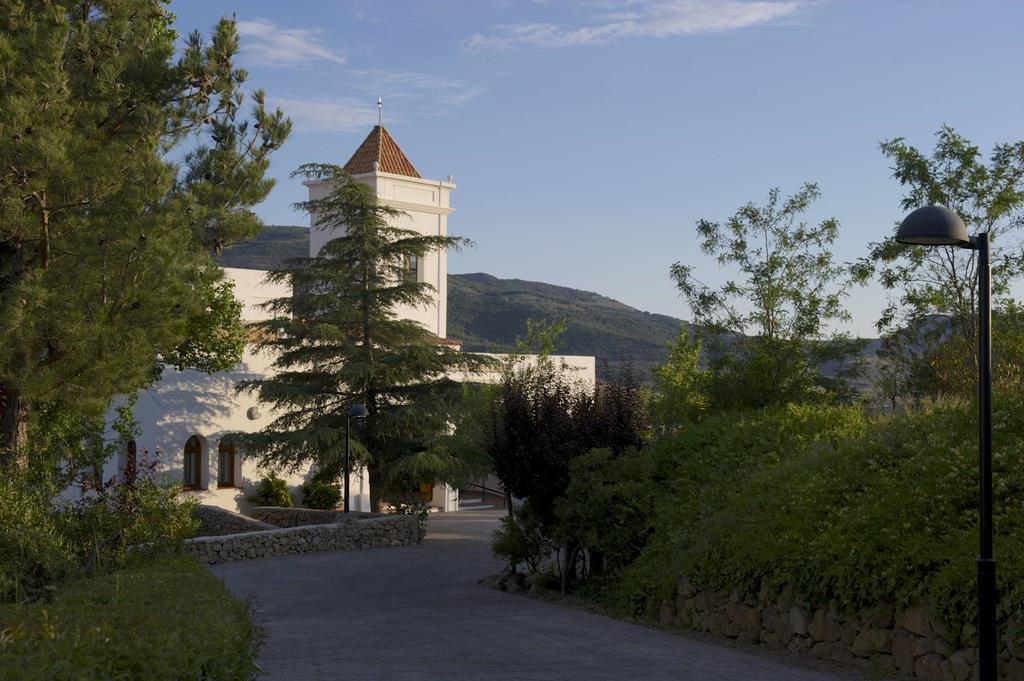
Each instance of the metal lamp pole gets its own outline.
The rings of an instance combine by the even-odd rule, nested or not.
[[[983,232],[972,238],[968,247],[978,251],[979,317],[979,397],[980,551],[978,561],[978,633],[979,677],[981,681],[994,681],[997,677],[996,613],[997,596],[996,589],[996,567],[993,551],[993,523],[991,422],[992,406],[990,264],[989,233]]]
[[[350,512],[350,479],[351,467],[350,444],[350,430],[352,418],[364,418],[369,415],[367,408],[361,404],[356,404],[349,407],[346,417],[345,457],[343,490],[344,496],[343,510],[346,513]]]
[[[899,226],[896,236],[898,242],[926,247],[949,246],[978,251],[978,287],[979,455],[979,522],[980,546],[977,569],[978,621],[977,619],[979,681],[997,681],[996,565],[993,553],[992,448],[991,307],[990,236],[986,231],[969,238],[964,222],[953,210],[940,206],[925,206],[910,213]]]

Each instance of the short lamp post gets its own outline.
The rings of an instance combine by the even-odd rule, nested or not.
[[[977,564],[978,617],[977,621],[979,681],[995,681],[997,677],[996,608],[997,603],[995,561],[993,555],[992,457],[991,440],[991,341],[990,256],[989,235],[986,231],[970,237],[962,220],[955,212],[941,206],[927,206],[915,210],[906,217],[898,228],[896,240],[902,243],[924,246],[951,246],[978,251],[978,301],[979,327],[978,331],[979,389],[980,552]]]
[[[345,513],[350,512],[350,479],[351,469],[350,446],[350,437],[351,419],[355,418],[358,419],[366,418],[369,412],[365,406],[361,404],[355,404],[350,406],[347,412],[346,419],[345,463],[344,470],[344,504],[343,508]]]

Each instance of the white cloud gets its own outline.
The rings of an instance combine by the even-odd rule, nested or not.
[[[530,45],[546,47],[563,47],[590,44],[599,44],[626,37],[664,37],[728,31],[767,23],[791,16],[805,4],[807,0],[765,0],[748,2],[740,0],[627,0],[613,3],[604,1],[592,3],[588,5],[605,10],[617,9],[593,15],[586,25],[577,26],[551,23],[532,23],[496,26],[494,33],[476,33],[464,41],[463,46],[470,50],[507,48],[517,45]]]
[[[344,55],[323,45],[320,40],[321,29],[284,28],[264,19],[237,21],[237,28],[241,38],[241,53],[253,63],[291,66],[305,64],[316,61],[327,61],[342,65],[347,61]]]
[[[335,99],[291,97],[276,97],[269,100],[272,105],[279,108],[292,119],[297,129],[303,131],[332,132],[355,132],[364,131],[377,123],[377,107],[366,102],[347,98]]]
[[[359,87],[368,93],[382,97],[385,101],[385,109],[389,101],[398,100],[421,100],[424,107],[438,104],[455,106],[467,103],[484,92],[484,88],[466,83],[462,81],[432,74],[408,71],[356,70],[351,72],[359,81]]]

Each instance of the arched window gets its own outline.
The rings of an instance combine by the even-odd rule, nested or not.
[[[202,451],[202,444],[198,436],[194,435],[187,440],[184,450],[184,467],[183,482],[185,489],[196,490],[201,488],[201,473]]]
[[[236,449],[234,439],[229,436],[220,439],[218,446],[218,487],[235,487]]]

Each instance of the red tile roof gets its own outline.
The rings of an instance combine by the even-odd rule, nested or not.
[[[345,165],[343,169],[354,175],[373,172],[375,162],[379,164],[377,169],[382,172],[420,178],[421,176],[399,147],[386,129],[379,125],[374,127],[366,138]]]

